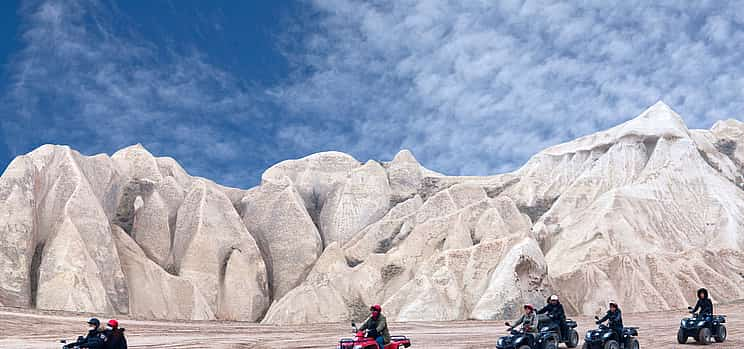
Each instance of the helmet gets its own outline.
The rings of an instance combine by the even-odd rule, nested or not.
[[[117,328],[118,326],[119,325],[117,320],[113,319],[112,319],[110,320],[109,320],[107,324],[113,328]]]
[[[382,310],[380,305],[379,304],[375,304],[370,307],[370,310],[373,311],[381,312],[381,310]]]
[[[97,328],[100,326],[100,321],[96,318],[90,318],[87,323],[93,325]]]
[[[553,296],[550,296],[549,300],[552,301],[558,301],[559,299],[560,298],[556,295],[551,295]]]
[[[533,310],[535,309],[533,305],[531,304],[525,304],[524,307],[525,309],[529,309]]]
[[[618,305],[617,302],[613,300],[610,300],[609,302],[609,306],[615,306],[617,309]]]

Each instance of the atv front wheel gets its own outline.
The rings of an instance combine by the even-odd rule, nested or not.
[[[582,347],[582,349],[591,349],[589,344],[585,342]]]
[[[543,349],[558,349],[558,346],[556,342],[557,341],[551,340],[544,344],[544,346]]]
[[[620,349],[619,343],[617,341],[613,340],[610,340],[606,342],[604,346],[604,349]]]
[[[568,337],[568,341],[566,342],[566,346],[569,348],[575,348],[578,346],[579,342],[579,338],[578,333],[574,330],[570,330],[569,333]]]
[[[679,344],[686,344],[687,342],[688,337],[685,334],[684,330],[680,329],[679,328],[677,335],[677,340]]]
[[[638,340],[636,338],[632,338],[630,342],[630,348],[628,349],[640,349],[640,345]]]
[[[698,332],[698,336],[697,340],[698,344],[705,345],[706,345],[710,344],[711,340],[711,330],[708,328],[703,328]]]
[[[725,341],[727,337],[727,331],[725,326],[723,325],[719,325],[718,333],[717,334],[714,338],[716,342],[721,343]]]

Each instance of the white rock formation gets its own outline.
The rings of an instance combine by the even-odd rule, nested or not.
[[[692,303],[695,289],[707,286],[716,302],[744,299],[744,123],[732,119],[716,123],[711,130],[689,130],[679,116],[661,101],[622,125],[541,151],[516,172],[484,177],[446,176],[423,168],[409,151],[400,151],[391,162],[359,161],[343,153],[327,152],[278,163],[264,172],[260,186],[247,190],[225,187],[190,175],[172,158],[157,158],[139,144],[108,155],[83,156],[66,147],[46,145],[15,159],[0,177],[0,305],[121,314],[147,318],[241,320],[277,324],[362,320],[370,304],[382,303],[390,320],[496,319],[515,316],[524,302],[540,303],[549,293],[560,293],[569,311],[594,315],[610,297],[619,301],[626,312],[679,308]]]

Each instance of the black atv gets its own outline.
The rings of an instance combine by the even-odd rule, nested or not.
[[[559,344],[563,343],[569,348],[576,348],[579,343],[579,336],[576,330],[577,324],[574,320],[566,319],[566,333],[562,333],[559,326],[548,316],[540,316],[539,327],[541,333],[551,332],[554,333]]]
[[[586,334],[583,349],[640,349],[640,345],[637,339],[638,331],[638,327],[625,327],[622,332],[622,338],[618,338],[617,333],[609,327],[603,324],[599,324],[598,328],[594,330],[589,330]]]
[[[726,321],[726,315],[701,315],[697,313],[693,313],[691,317],[688,317],[681,320],[680,327],[677,334],[677,340],[679,344],[686,344],[689,337],[693,337],[698,344],[707,345],[714,341],[720,343],[724,342],[727,337],[727,330],[724,324]],[[689,310],[693,310],[690,306]]]
[[[501,337],[497,340],[496,349],[557,349],[559,338],[556,332],[540,332],[536,334],[528,334],[523,331],[516,330],[512,327],[509,328],[510,335]],[[506,326],[510,326],[508,322]]]

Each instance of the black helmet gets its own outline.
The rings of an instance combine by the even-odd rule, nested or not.
[[[93,325],[97,328],[100,326],[100,321],[96,318],[92,318],[86,323]]]
[[[698,297],[701,295],[699,294],[703,294],[703,298],[706,298],[706,300],[709,296],[707,289],[703,288],[700,288],[697,292]]]

